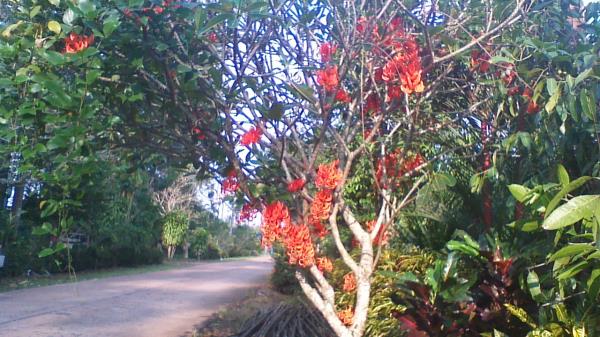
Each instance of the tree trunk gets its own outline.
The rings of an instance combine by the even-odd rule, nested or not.
[[[176,250],[176,246],[170,245],[168,247],[168,259],[170,260],[174,258],[174,255]]]
[[[185,243],[184,241],[183,247],[184,259],[188,259],[189,257],[189,251],[190,243],[186,241]]]
[[[19,183],[14,186],[14,191],[12,208],[11,212],[13,225],[15,229],[15,235],[18,236],[18,231],[21,221],[21,214],[23,202],[24,190],[24,183]]]

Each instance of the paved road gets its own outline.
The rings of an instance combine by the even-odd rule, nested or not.
[[[272,269],[272,261],[268,258],[253,258],[243,260],[215,263],[202,263],[179,269],[85,281],[74,283],[0,293],[0,337],[177,337],[191,331],[195,325],[201,322],[224,305],[242,297],[251,288],[265,283]]]

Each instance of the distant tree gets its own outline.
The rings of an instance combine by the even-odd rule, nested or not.
[[[163,228],[163,245],[167,246],[168,252],[168,258],[171,259],[173,258],[175,253],[176,247],[184,242],[185,238],[189,225],[189,218],[187,214],[181,211],[174,211],[167,214],[164,221]]]

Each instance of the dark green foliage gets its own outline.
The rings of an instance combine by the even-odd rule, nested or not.
[[[265,310],[260,312],[245,323],[238,334],[231,337],[332,337],[336,336],[320,313],[309,305],[304,303],[299,303],[295,304],[282,304]]]
[[[274,288],[276,290],[284,294],[293,294],[297,293],[301,290],[297,280],[294,276],[296,269],[288,264],[288,259],[281,247],[275,245],[273,256],[275,263],[274,270],[270,280],[271,284]]]

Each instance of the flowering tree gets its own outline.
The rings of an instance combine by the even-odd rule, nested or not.
[[[281,241],[291,264],[298,266],[296,276],[305,294],[340,337],[363,335],[370,298],[370,282],[379,254],[400,211],[412,202],[417,191],[428,181],[451,184],[451,179],[435,173],[436,163],[452,154],[468,156],[482,155],[486,171],[492,159],[488,142],[495,98],[476,99],[498,87],[507,90],[515,79],[514,65],[498,55],[501,47],[490,48],[494,37],[523,18],[531,3],[526,1],[490,1],[467,3],[451,1],[348,1],[270,1],[226,1],[216,4],[132,1],[106,4],[80,0],[76,5],[51,2],[56,8],[39,8],[27,18],[6,28],[3,35],[25,35],[38,63],[51,73],[65,73],[78,80],[70,92],[67,84],[52,78],[28,75],[41,67],[30,69],[10,84],[17,88],[31,84],[50,94],[44,102],[60,113],[78,112],[64,123],[92,122],[94,113],[105,118],[108,131],[98,132],[112,144],[148,150],[149,155],[159,153],[178,163],[194,163],[199,175],[218,177],[223,191],[246,201],[242,214],[245,219],[262,212],[263,245]],[[327,277],[338,257],[348,271],[342,286],[330,283]],[[336,290],[355,294],[354,306],[341,308],[336,305]],[[21,30],[24,25],[49,28]],[[485,74],[487,82],[479,82],[477,73]],[[326,254],[329,243],[336,253]]]

